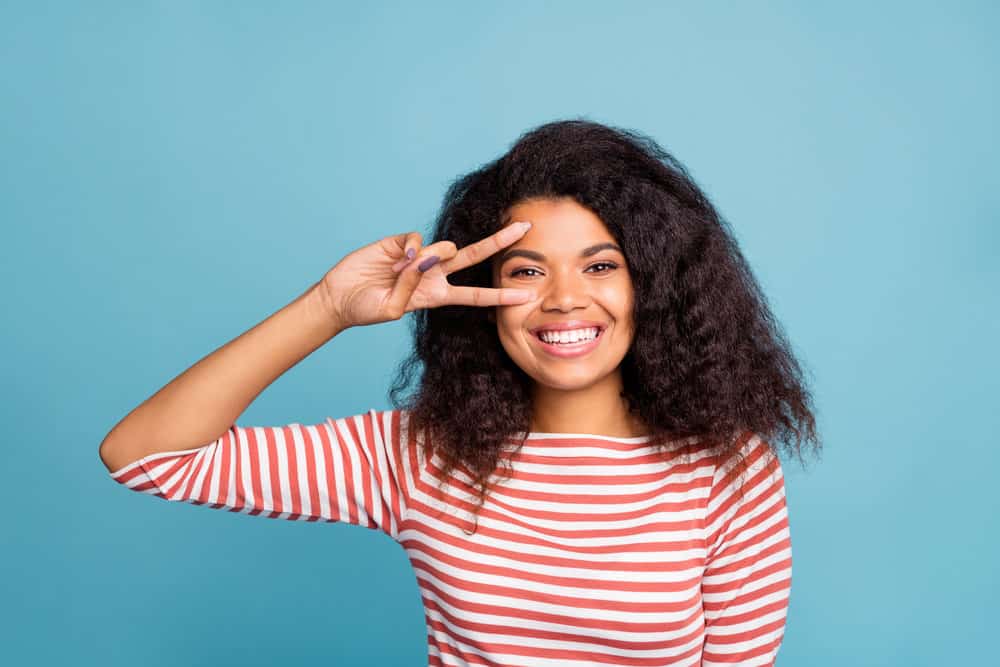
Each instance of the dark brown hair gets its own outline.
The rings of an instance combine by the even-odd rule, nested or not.
[[[531,198],[569,198],[598,215],[624,252],[635,291],[635,339],[621,366],[626,404],[651,430],[651,442],[666,451],[696,440],[714,446],[718,463],[733,457],[738,476],[746,467],[738,451],[749,435],[757,434],[773,449],[780,445],[802,463],[803,442],[819,448],[810,394],[798,363],[730,229],[680,163],[652,139],[637,132],[579,119],[546,123],[522,135],[505,155],[455,180],[446,191],[429,243],[448,240],[461,248],[496,232],[506,223],[505,214],[515,204]],[[400,364],[389,395],[395,407],[409,411],[410,428],[425,431],[427,452],[438,452],[445,464],[442,479],[458,465],[478,484],[480,509],[507,442],[523,443],[531,422],[530,377],[514,364],[501,345],[488,308],[449,306],[412,312],[413,353]],[[450,275],[452,284],[492,286],[490,262],[486,261]],[[416,391],[400,400],[419,365],[423,369]]]

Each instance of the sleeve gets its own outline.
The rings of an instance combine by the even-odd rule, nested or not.
[[[720,665],[773,666],[783,637],[791,584],[791,545],[781,465],[772,447],[758,435],[751,433],[741,448],[747,464],[741,496],[736,494],[735,460],[731,459],[715,469],[706,513],[706,564],[701,587],[706,628],[701,663],[703,667]]]
[[[411,452],[405,419],[399,410],[369,412],[310,425],[295,423],[282,426],[233,426],[217,440],[198,448],[151,454],[109,474],[114,480],[135,491],[154,495],[169,501],[179,501],[253,515],[291,520],[341,522],[378,529],[397,540],[406,509],[406,470]]]

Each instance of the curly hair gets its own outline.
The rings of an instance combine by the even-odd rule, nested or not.
[[[673,455],[695,452],[692,443],[708,446],[717,463],[732,459],[735,476],[742,480],[747,467],[740,448],[755,433],[773,450],[779,444],[803,463],[803,443],[819,448],[810,394],[798,363],[728,225],[679,162],[647,135],[578,118],[547,123],[522,134],[505,155],[451,182],[435,222],[431,243],[449,239],[461,248],[492,234],[510,222],[508,209],[524,200],[571,198],[597,215],[623,249],[633,282],[635,337],[620,366],[628,409],[650,428],[650,443]],[[394,405],[409,412],[410,428],[425,432],[423,446],[428,456],[440,452],[442,484],[454,468],[462,469],[478,488],[477,520],[493,474],[504,459],[505,443],[524,444],[532,417],[531,378],[513,362],[501,346],[490,308],[446,306],[412,312],[413,351],[398,367],[389,395]],[[489,262],[481,262],[449,276],[454,285],[494,286]],[[420,364],[424,370],[416,391],[401,399]]]

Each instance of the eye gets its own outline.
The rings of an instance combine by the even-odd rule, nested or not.
[[[603,262],[599,262],[587,268],[590,269],[597,267],[604,266],[611,267],[606,271],[598,271],[598,273],[604,273],[614,269],[618,268],[617,264],[612,262],[604,261]]]
[[[590,273],[607,273],[618,268],[618,265],[613,262],[598,262],[587,267],[587,271],[594,269],[598,269]],[[510,272],[510,277],[514,278],[518,276],[526,276],[530,278],[537,274],[539,270],[529,266],[525,267],[520,269],[516,269]],[[529,271],[534,271],[534,274],[526,273]]]

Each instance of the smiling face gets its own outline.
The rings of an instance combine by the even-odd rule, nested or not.
[[[570,198],[525,200],[509,208],[510,221],[531,221],[532,228],[514,244],[497,253],[492,261],[494,287],[528,288],[536,293],[536,299],[523,304],[496,307],[494,316],[500,341],[510,358],[536,382],[536,389],[577,390],[608,383],[621,385],[619,365],[630,347],[634,336],[632,313],[634,293],[624,254],[599,217]],[[565,329],[553,337],[552,329]],[[587,341],[596,331],[597,339]]]

